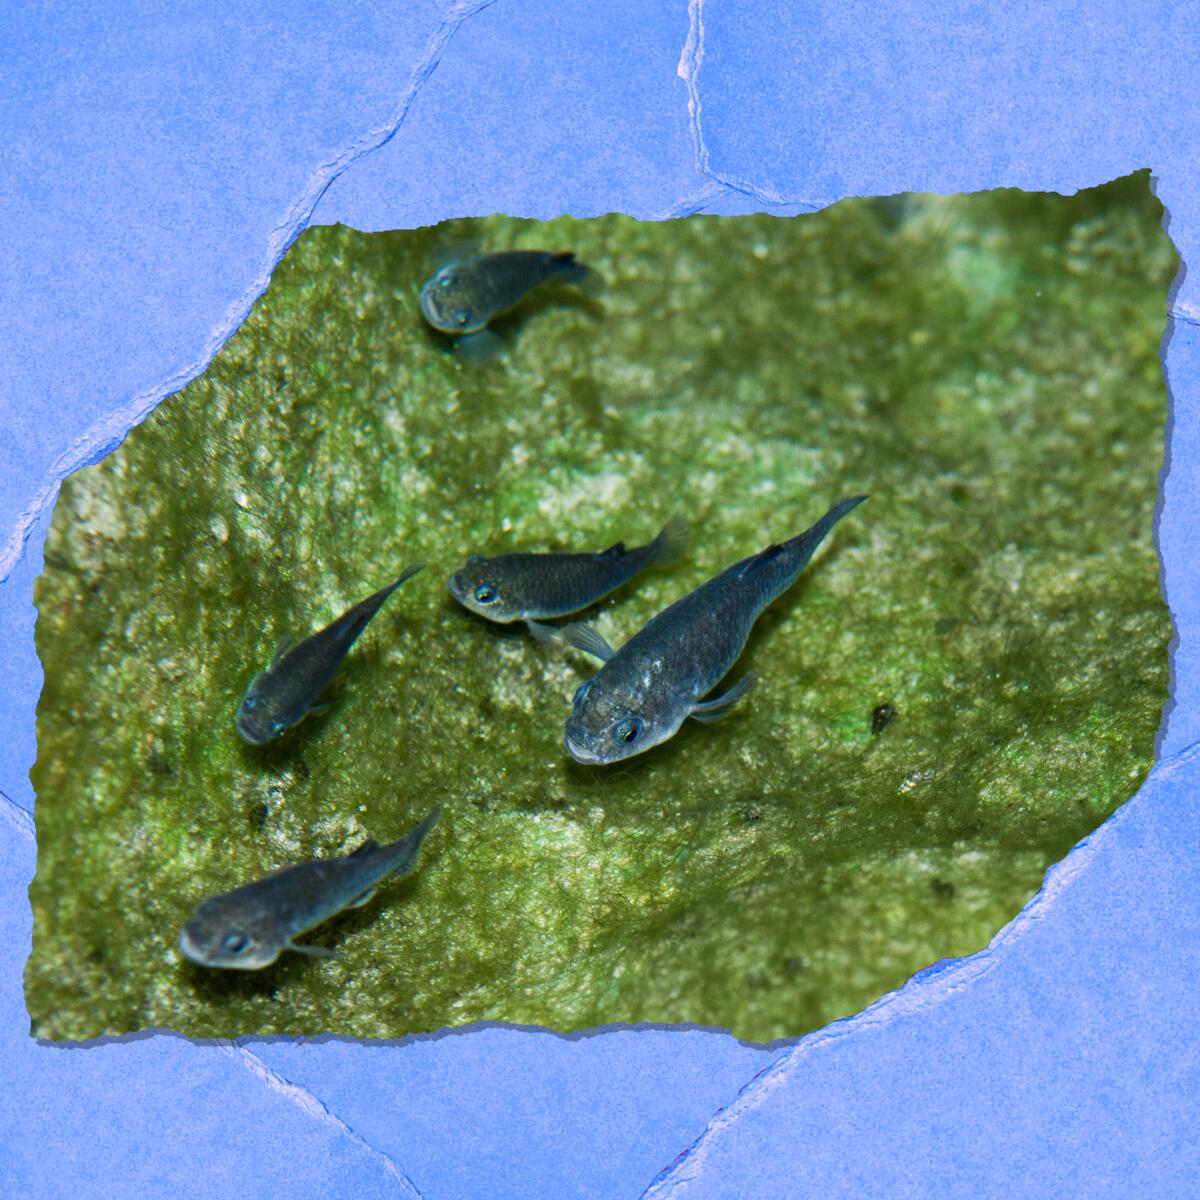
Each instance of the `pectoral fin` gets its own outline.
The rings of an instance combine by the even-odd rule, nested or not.
[[[376,892],[376,887],[371,887],[347,905],[346,908],[356,908],[364,905],[369,902]]]
[[[273,667],[292,649],[298,644],[298,640],[289,636],[283,636],[278,642],[270,665]]]
[[[499,335],[486,328],[473,333],[462,335],[456,339],[456,348],[463,360],[473,366],[484,366],[496,362],[505,355],[505,343]]]
[[[526,618],[525,623],[531,635],[540,642],[544,644],[559,643],[563,640],[563,636],[557,628],[530,618]]]
[[[699,721],[706,723],[714,723],[726,715],[730,708],[748,692],[756,681],[756,675],[748,674],[725,693],[713,699],[694,704],[689,715]]]
[[[438,248],[433,259],[433,268],[435,273],[446,267],[464,262],[478,255],[481,250],[481,244],[478,238],[455,238],[447,241]]]
[[[572,622],[561,629],[561,635],[567,644],[595,657],[601,661],[606,663],[616,652],[597,631],[584,623]]]
[[[335,957],[335,953],[333,950],[318,946],[288,942],[286,948],[303,954],[312,957],[326,959],[331,959]]]

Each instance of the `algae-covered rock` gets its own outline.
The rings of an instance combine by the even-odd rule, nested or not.
[[[1160,601],[1151,528],[1166,406],[1157,350],[1175,258],[1144,174],[1070,198],[1012,193],[845,202],[814,216],[529,222],[498,218],[393,235],[313,228],[297,241],[249,318],[202,377],[168,400],[106,460],[68,479],[56,508],[38,595],[37,646],[46,671],[35,774],[39,852],[27,1001],[37,1035],[73,1039],[161,1026],[198,1036],[328,1032],[380,1038],[489,1018],[569,1030],[611,1022],[699,1022],[757,1041],[801,1033],[860,1007],[936,958],[975,951],[1035,892],[1045,869],[1132,793],[1148,767],[1167,680],[1168,616]],[[617,644],[654,613],[734,560],[806,528],[834,500],[864,491],[872,498],[839,525],[799,583],[765,614],[731,680],[752,669],[760,683],[720,725],[690,724],[666,746],[607,771],[573,764],[562,749],[562,721],[591,660],[469,616],[448,597],[443,578],[471,552],[598,548],[649,537],[675,512],[693,526],[689,556],[643,576],[600,606],[594,623]],[[415,872],[307,937],[338,952],[330,962],[290,954],[260,973],[204,971],[181,960],[174,939],[199,899],[292,863],[399,836],[437,801],[446,807]],[[421,319],[414,300],[442,244],[466,235],[493,247],[573,249],[609,280],[603,301],[547,289],[499,322],[510,360],[471,370]],[[329,709],[265,748],[241,744],[231,721],[242,690],[282,637],[306,635],[419,559],[431,565],[391,597],[342,666]]]

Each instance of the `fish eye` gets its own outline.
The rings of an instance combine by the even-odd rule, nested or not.
[[[238,955],[244,952],[250,945],[251,939],[243,933],[236,931],[226,935],[222,943],[222,948],[226,953]]]
[[[628,745],[635,741],[640,734],[643,724],[639,718],[630,717],[622,720],[614,726],[612,735],[615,741]]]
[[[460,326],[464,326],[468,323],[470,316],[469,312],[466,310],[459,310],[455,312],[454,317],[455,322]]]
[[[452,281],[452,277],[450,271],[445,271],[438,276],[435,282],[438,287],[445,288],[449,286]]]
[[[497,592],[495,588],[489,585],[484,584],[477,587],[474,594],[476,601],[482,604],[492,604],[497,598]]]
[[[591,686],[592,680],[587,680],[578,687],[574,695],[572,703],[575,705],[579,704],[586,695]]]

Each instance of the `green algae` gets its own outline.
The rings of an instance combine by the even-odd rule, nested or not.
[[[45,671],[35,772],[39,854],[26,997],[35,1035],[65,1040],[163,1026],[195,1036],[282,1033],[389,1037],[488,1018],[570,1030],[612,1022],[698,1022],[756,1042],[800,1033],[856,1010],[936,958],[976,951],[1036,891],[1044,870],[1129,796],[1146,770],[1167,685],[1167,625],[1150,534],[1166,407],[1157,349],[1175,260],[1144,174],[1069,198],[1008,192],[890,202],[848,201],[813,216],[533,223],[500,218],[390,235],[315,228],[298,239],[248,320],[202,376],[167,401],[108,458],[64,483],[37,588],[37,645]],[[475,619],[452,604],[442,579],[470,551],[599,547],[651,535],[675,511],[693,523],[690,555],[604,602],[595,624],[618,644],[658,609],[735,559],[808,526],[832,500],[864,490],[873,498],[839,526],[800,583],[761,619],[741,664],[761,681],[733,715],[609,771],[568,761],[560,728],[589,661]],[[328,963],[292,955],[259,974],[206,972],[180,961],[173,940],[197,900],[284,864],[401,834],[437,800],[447,807],[416,872],[310,936],[338,952]],[[490,370],[467,370],[419,318],[414,298],[440,243],[467,234],[496,247],[573,248],[611,281],[604,303],[547,291],[501,322],[512,359]],[[416,559],[432,565],[390,599],[343,666],[331,709],[266,749],[242,746],[231,728],[236,699],[281,636],[308,634]],[[870,714],[886,701],[898,714],[875,736]]]

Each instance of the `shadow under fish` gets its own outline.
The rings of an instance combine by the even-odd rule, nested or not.
[[[256,971],[273,964],[286,949],[321,958],[334,957],[334,951],[295,942],[295,938],[345,909],[361,906],[371,899],[378,884],[389,876],[403,877],[414,869],[423,839],[440,816],[441,807],[436,805],[418,825],[394,843],[382,845],[370,840],[347,856],[312,861],[278,870],[261,879],[202,901],[179,935],[178,948],[187,960],[205,967]]]

